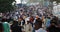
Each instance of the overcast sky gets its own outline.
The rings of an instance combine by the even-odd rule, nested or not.
[[[16,0],[16,4],[18,4],[22,2],[21,1],[22,0]],[[26,4],[28,0],[25,0],[21,3],[24,3],[25,4]]]
[[[16,0],[16,4],[21,3],[21,0]]]

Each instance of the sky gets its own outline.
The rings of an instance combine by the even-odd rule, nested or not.
[[[17,4],[21,3],[21,0],[16,0],[16,4]],[[22,3],[26,4],[27,3],[26,0],[22,2]]]
[[[21,2],[21,0],[16,0],[16,4],[22,3]]]

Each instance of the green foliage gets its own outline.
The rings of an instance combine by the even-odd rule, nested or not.
[[[0,12],[5,12],[12,11],[14,7],[12,5],[13,1],[16,1],[14,0],[0,0]]]

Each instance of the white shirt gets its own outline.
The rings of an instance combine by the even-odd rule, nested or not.
[[[34,31],[37,32],[48,32],[42,28],[39,29]]]
[[[27,20],[28,22],[30,17],[29,18],[28,16],[25,20],[25,24],[27,24]]]

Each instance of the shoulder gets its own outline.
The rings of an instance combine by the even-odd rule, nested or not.
[[[35,31],[39,32],[48,32],[42,28],[41,28]]]

